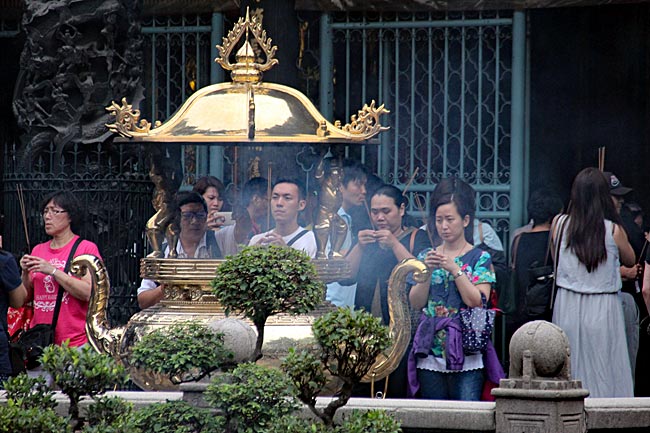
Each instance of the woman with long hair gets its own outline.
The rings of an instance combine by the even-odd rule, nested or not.
[[[408,371],[410,396],[419,396],[429,399],[480,400],[485,380],[485,370],[489,368],[489,378],[493,382],[504,375],[499,365],[490,365],[496,357],[493,347],[489,347],[490,359],[484,362],[484,353],[465,350],[462,344],[462,329],[459,316],[461,309],[479,307],[486,304],[492,285],[495,281],[490,254],[475,247],[472,242],[471,223],[474,201],[468,189],[459,187],[439,196],[431,208],[431,217],[435,222],[435,229],[442,243],[436,247],[422,252],[418,256],[431,271],[431,280],[413,285],[409,295],[412,309],[423,310],[409,357]],[[495,368],[498,377],[491,375]]]
[[[571,349],[571,371],[573,377],[582,381],[583,386],[589,390],[591,397],[633,397],[633,381],[627,347],[622,306],[619,296],[621,285],[619,263],[628,266],[634,265],[634,255],[611,198],[607,181],[602,173],[596,168],[586,168],[575,177],[571,193],[571,203],[568,214],[555,217],[552,237],[556,241],[560,236],[559,255],[556,275],[557,293],[554,304],[553,323],[561,327],[568,336]]]

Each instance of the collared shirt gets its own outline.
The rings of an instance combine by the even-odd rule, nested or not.
[[[211,255],[207,243],[207,236],[209,235],[214,236],[214,232],[208,229],[201,239],[197,247],[193,258],[200,259],[210,259]],[[158,286],[158,283],[149,279],[143,279],[140,286],[137,291],[138,295],[143,292],[154,289]],[[179,259],[185,259],[190,258],[183,248],[179,239],[176,247],[176,251]],[[169,246],[165,243],[164,256],[167,257],[169,253]]]

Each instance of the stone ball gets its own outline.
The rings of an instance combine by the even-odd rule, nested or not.
[[[256,343],[257,335],[253,328],[245,322],[241,320],[232,318],[225,318],[208,323],[208,327],[216,332],[224,334],[224,346],[232,352],[234,356],[233,361],[239,363],[251,361],[254,353]]]
[[[566,363],[570,362],[569,353],[569,342],[567,336],[560,327],[547,321],[538,320],[522,325],[513,335],[510,344],[510,352],[511,362],[521,366],[523,359],[523,354],[525,350],[530,350],[532,356],[534,373],[539,377],[553,378],[558,376],[562,371]]]

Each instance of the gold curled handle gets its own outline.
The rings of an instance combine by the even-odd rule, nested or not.
[[[406,292],[407,277],[411,274],[416,282],[426,282],[430,277],[430,272],[424,263],[419,260],[413,258],[404,260],[395,266],[390,276],[388,284],[388,302],[390,322],[389,330],[392,343],[377,359],[369,371],[362,379],[364,383],[375,381],[386,377],[396,369],[403,357],[409,344],[411,336],[411,315]]]
[[[71,273],[79,277],[84,276],[90,268],[92,281],[91,286],[91,293],[88,310],[86,318],[86,333],[89,341],[93,348],[99,352],[111,355],[116,359],[118,354],[119,343],[124,332],[125,328],[123,327],[111,329],[107,317],[107,309],[110,292],[110,281],[107,270],[102,260],[95,256],[87,254],[74,257],[71,267]]]

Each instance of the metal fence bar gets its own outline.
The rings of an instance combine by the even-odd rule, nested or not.
[[[452,20],[430,21],[416,20],[418,21],[383,21],[362,23],[356,22],[336,22],[332,23],[332,29],[359,29],[363,28],[372,29],[390,28],[395,29],[409,29],[414,28],[418,29],[425,28],[442,28],[453,27],[457,28],[464,27],[511,25],[513,20],[509,18],[495,18],[493,19],[468,19]]]
[[[503,239],[509,233],[508,214],[510,202],[510,81],[511,65],[510,49],[513,18],[508,14],[488,12],[472,14],[457,12],[435,20],[431,14],[379,14],[372,17],[361,14],[334,15],[330,28],[334,36],[334,51],[341,53],[343,60],[337,60],[338,76],[334,99],[346,101],[345,110],[358,99],[377,99],[392,111],[383,123],[392,128],[381,136],[379,149],[367,146],[362,156],[383,179],[401,188],[417,166],[422,171],[409,191],[429,197],[440,178],[455,174],[477,187],[477,216],[489,218]],[[356,59],[343,51],[362,54]],[[351,84],[361,83],[360,89]],[[379,79],[375,89],[373,80]]]

